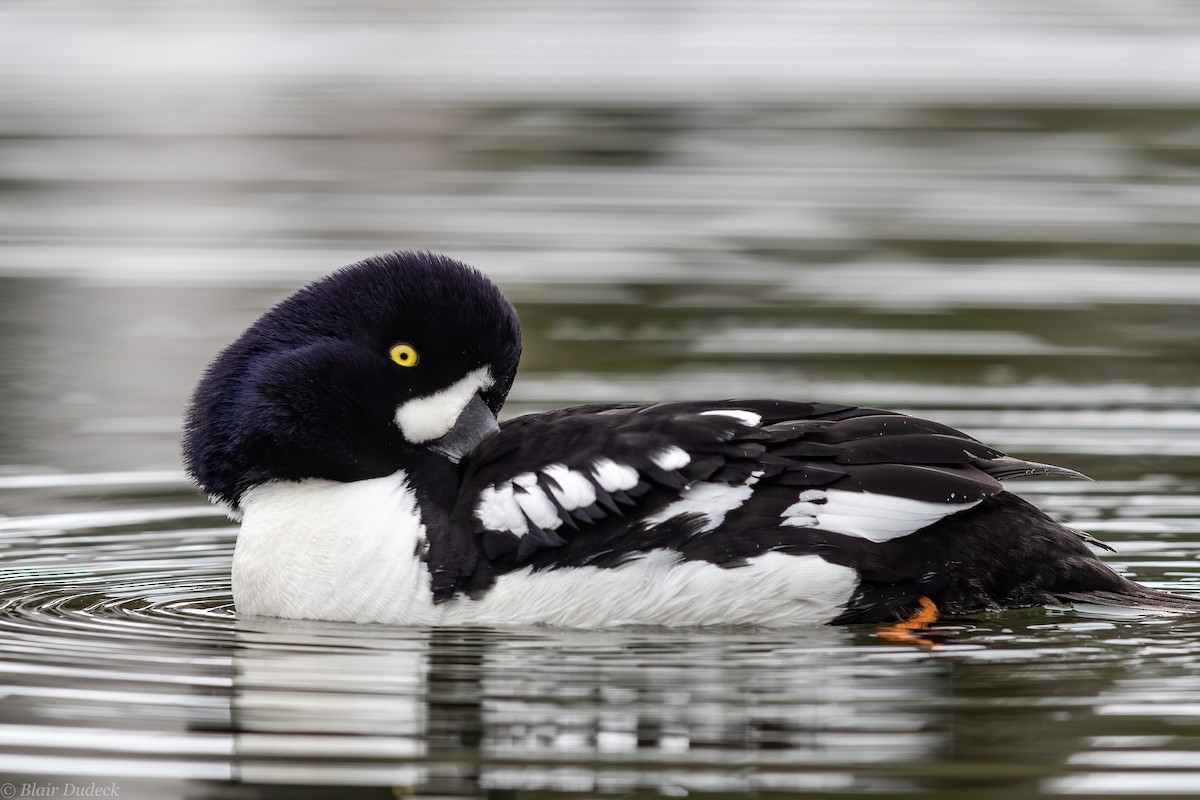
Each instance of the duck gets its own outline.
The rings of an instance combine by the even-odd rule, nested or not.
[[[1003,486],[1020,477],[1084,478],[1075,470],[1011,457],[948,425],[897,412],[825,402],[761,399],[580,405],[497,420],[517,373],[522,344],[518,314],[496,284],[476,269],[448,256],[399,250],[366,259],[316,279],[267,311],[214,359],[199,381],[184,419],[183,462],[196,485],[240,523],[230,572],[238,615],[409,625],[684,626],[885,623],[927,625],[940,617],[1033,606],[1095,603],[1172,612],[1200,610],[1200,601],[1144,587],[1118,574],[1097,555],[1101,541],[1056,521]]]

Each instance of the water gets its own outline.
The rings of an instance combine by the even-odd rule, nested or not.
[[[882,640],[871,626],[770,631],[411,629],[236,618],[227,575],[236,530],[185,483],[176,456],[180,411],[203,365],[260,312],[310,278],[371,253],[401,247],[441,250],[483,267],[519,305],[527,349],[508,414],[588,401],[766,395],[878,405],[937,417],[1010,452],[1087,471],[1096,483],[1025,481],[1022,494],[1116,547],[1108,562],[1153,587],[1200,593],[1200,240],[1195,223],[1200,207],[1200,25],[1190,4],[963,2],[548,3],[155,3],[11,2],[0,14],[0,765],[0,797],[600,796],[857,794],[921,797],[1200,795],[1200,620],[1037,608],[942,622],[934,649]]]

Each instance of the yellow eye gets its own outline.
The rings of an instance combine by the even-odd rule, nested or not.
[[[407,343],[402,343],[392,346],[389,352],[391,360],[402,367],[414,367],[419,361],[419,356],[415,348],[411,345]]]

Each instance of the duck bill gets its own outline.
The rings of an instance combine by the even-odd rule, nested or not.
[[[456,465],[486,437],[499,430],[499,426],[496,417],[480,396],[475,394],[460,413],[452,428],[443,436],[429,443],[428,448],[444,456]]]

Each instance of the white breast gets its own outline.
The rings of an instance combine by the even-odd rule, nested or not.
[[[402,622],[425,625],[436,621],[437,612],[432,604],[428,568],[417,555],[425,533],[406,474],[402,470],[388,477],[347,483],[313,479],[296,482],[276,482],[248,490],[242,498],[244,517],[235,550],[232,576],[235,605],[240,614],[363,622]]]

